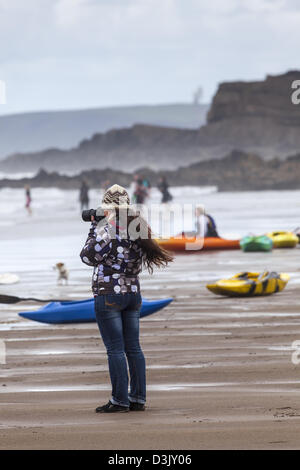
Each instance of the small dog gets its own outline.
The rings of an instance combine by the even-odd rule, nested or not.
[[[58,271],[58,275],[57,284],[62,284],[64,280],[66,285],[67,284],[68,284],[69,275],[64,263],[58,262],[53,268],[53,269]]]

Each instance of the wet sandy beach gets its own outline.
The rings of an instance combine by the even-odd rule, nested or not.
[[[7,364],[1,366],[1,398],[0,445],[1,449],[26,448],[155,449],[270,448],[298,448],[300,415],[299,396],[300,386],[299,367],[291,363],[291,343],[300,338],[299,323],[299,295],[297,283],[292,283],[280,294],[268,298],[244,299],[222,299],[207,293],[204,278],[212,259],[221,266],[230,253],[222,253],[179,256],[169,271],[144,281],[144,297],[174,296],[175,301],[166,309],[141,321],[141,340],[147,361],[148,377],[148,407],[145,412],[111,416],[95,415],[94,408],[108,399],[110,389],[105,352],[95,324],[67,325],[44,325],[15,318],[18,311],[31,308],[33,304],[26,303],[8,307],[1,304],[1,317],[8,311],[10,319],[0,325],[0,337],[6,340]],[[293,253],[278,250],[274,256],[289,258],[291,272],[296,268]],[[183,293],[179,290],[180,272],[188,271],[189,281]],[[231,252],[231,260],[241,260],[245,255],[239,252]],[[300,274],[295,272],[295,281]]]
[[[141,278],[144,297],[151,299],[173,296],[174,302],[165,309],[141,321],[141,341],[147,364],[148,399],[146,412],[111,415],[98,415],[93,412],[95,407],[106,402],[110,394],[106,355],[96,324],[64,325],[46,325],[24,320],[17,316],[18,311],[35,309],[40,305],[30,302],[12,305],[0,305],[0,339],[6,340],[6,364],[0,364],[0,449],[294,449],[299,448],[300,403],[300,365],[294,365],[291,360],[293,341],[300,340],[299,286],[300,282],[299,248],[291,250],[275,250],[270,254],[249,254],[233,251],[180,255],[168,269],[150,276],[145,273]],[[49,267],[54,260],[54,245],[42,234],[29,261],[23,245],[16,233],[10,240],[7,232],[3,231],[2,264],[8,272],[10,247],[14,242],[19,256],[19,270],[16,264],[13,271],[20,275],[21,283],[5,289],[1,286],[0,292],[18,295],[73,299],[90,298],[90,270],[71,256],[74,249],[82,240],[75,240],[68,253],[68,241],[57,248],[70,269],[70,284],[66,287],[56,287],[56,275]],[[291,279],[284,292],[268,297],[245,299],[218,298],[205,289],[206,282],[246,270],[262,270],[266,268],[290,273]],[[41,240],[47,240],[46,251]]]

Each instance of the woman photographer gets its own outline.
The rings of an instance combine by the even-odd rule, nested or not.
[[[95,310],[98,326],[107,351],[109,370],[112,387],[112,397],[108,403],[96,408],[96,412],[105,413],[135,411],[141,411],[145,410],[146,387],[145,359],[139,343],[139,328],[140,310],[142,301],[138,276],[141,271],[143,264],[152,274],[154,266],[166,266],[173,258],[168,252],[162,249],[152,237],[151,229],[143,219],[137,214],[132,215],[128,193],[124,188],[118,185],[112,185],[103,196],[102,207],[106,219],[98,224],[93,218],[92,225],[86,242],[80,255],[83,262],[94,267],[92,288],[95,299]],[[126,358],[128,362],[130,379],[130,391],[128,394],[128,376]],[[134,229],[130,230],[131,226],[139,230],[138,238]]]

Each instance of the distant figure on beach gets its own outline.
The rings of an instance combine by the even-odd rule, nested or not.
[[[195,213],[196,217],[196,233],[203,236],[207,238],[210,237],[214,237],[219,238],[219,233],[218,235],[216,224],[212,216],[203,212],[203,207],[199,205],[196,209]]]
[[[80,188],[79,199],[81,206],[81,210],[87,210],[89,207],[89,188],[87,184],[86,180],[83,180]]]
[[[31,203],[32,201],[31,194],[31,190],[29,185],[26,185],[25,188],[25,208],[27,209],[28,215],[32,215]]]
[[[142,175],[143,184],[145,188],[151,189],[151,185],[150,181],[147,177],[143,176]]]
[[[143,178],[139,175],[134,175],[134,183],[133,202],[136,204],[144,204],[146,199],[148,195],[148,190],[144,183],[144,182]]]
[[[151,184],[150,180],[147,177],[143,176],[142,177],[143,185],[145,190],[146,196],[145,198],[146,200],[150,198],[151,190],[152,187]]]
[[[165,176],[162,176],[159,180],[158,184],[158,188],[162,194],[162,198],[161,203],[166,203],[172,200],[173,198],[169,191],[169,187]]]
[[[105,221],[98,224],[93,218],[88,237],[80,255],[83,262],[88,265],[94,267],[92,282],[92,288],[95,299],[95,313],[100,333],[107,351],[109,370],[112,387],[112,395],[108,403],[96,408],[96,413],[109,413],[133,411],[141,411],[145,410],[146,394],[146,371],[144,355],[139,342],[139,324],[142,301],[139,280],[139,274],[144,265],[151,274],[154,267],[165,266],[174,259],[170,253],[161,248],[153,237],[151,228],[141,216],[133,211],[127,191],[122,187],[115,184],[108,189],[104,195],[101,206],[104,211]],[[140,226],[139,237],[135,230],[131,236],[131,226]],[[128,380],[128,367],[129,368],[130,384]],[[131,388],[128,394],[128,384]]]

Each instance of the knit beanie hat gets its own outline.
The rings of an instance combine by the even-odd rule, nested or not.
[[[104,209],[112,209],[121,208],[126,209],[130,207],[130,199],[128,193],[125,188],[119,185],[115,184],[114,184],[106,191],[103,197],[101,207]]]

